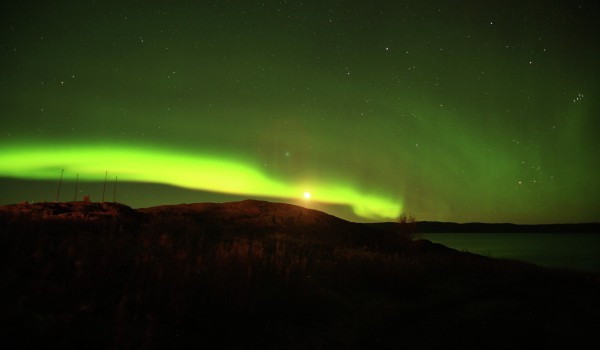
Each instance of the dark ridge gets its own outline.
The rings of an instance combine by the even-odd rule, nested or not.
[[[193,220],[207,227],[218,228],[219,233],[231,236],[242,236],[281,233],[293,234],[295,239],[304,239],[331,245],[343,242],[345,246],[385,249],[392,247],[398,248],[398,244],[406,245],[405,236],[392,232],[347,221],[320,211],[289,204],[254,200],[243,200],[245,201],[222,203],[203,203],[170,205],[139,209],[140,212],[154,217],[159,217],[163,220]]]
[[[118,203],[104,202],[72,201],[74,202],[44,202],[30,203],[24,202],[12,205],[0,206],[0,215],[7,216],[25,216],[33,220],[48,219],[95,219],[103,217],[125,217],[123,216],[135,217],[140,216],[138,212],[126,205]]]
[[[549,224],[529,225],[505,223],[463,223],[439,222],[419,221],[414,224],[414,231],[421,234],[424,233],[600,233],[600,223],[559,224]],[[398,231],[398,224],[393,222],[383,222],[381,223],[364,223],[365,226],[373,227],[387,231]]]
[[[504,223],[464,223],[436,222],[422,221],[416,223],[417,231],[425,233],[596,233],[600,232],[600,223],[557,224],[542,224],[532,225]]]

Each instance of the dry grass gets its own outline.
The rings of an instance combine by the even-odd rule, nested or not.
[[[546,270],[530,265],[496,260],[444,249],[423,241],[413,242],[399,235],[374,238],[371,245],[358,233],[329,231],[330,235],[321,235],[318,226],[228,226],[195,216],[175,214],[137,218],[115,215],[93,220],[31,220],[21,216],[3,216],[0,226],[2,297],[2,338],[16,347],[119,348],[207,347],[214,348],[359,348],[366,346],[402,345],[434,348],[470,335],[471,342],[463,347],[497,347],[489,339],[496,341],[499,348],[513,343],[558,344],[582,340],[597,341],[592,332],[598,330],[596,293],[600,290],[597,276],[578,276]],[[498,330],[515,333],[513,338],[502,338],[495,335]],[[555,327],[561,327],[568,333],[555,333]],[[531,333],[523,333],[523,327],[531,328]],[[556,318],[557,313],[571,313]]]

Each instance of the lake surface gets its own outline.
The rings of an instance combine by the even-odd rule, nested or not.
[[[462,251],[498,258],[505,258],[529,262],[543,266],[574,269],[589,271],[600,272],[600,234],[587,233],[461,233],[425,233],[422,238]]]

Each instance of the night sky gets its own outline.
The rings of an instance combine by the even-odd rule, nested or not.
[[[106,200],[112,200],[114,181],[118,177],[118,201],[136,207],[187,202],[225,201],[253,198],[292,203],[320,209],[353,221],[392,220],[402,212],[413,214],[418,220],[543,223],[600,221],[600,61],[600,14],[596,1],[163,1],[5,1],[0,7],[0,204],[56,199],[58,181],[64,168],[64,178],[60,201],[73,200],[78,176],[78,200],[87,194],[95,201],[101,200],[105,175],[108,170]]]

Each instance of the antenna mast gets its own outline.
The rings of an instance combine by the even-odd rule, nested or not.
[[[117,202],[116,201],[116,197],[117,183],[117,176],[115,176],[114,190],[113,193],[113,203]]]
[[[61,172],[60,180],[59,181],[57,194],[56,201],[57,203],[59,200],[59,198],[62,182],[64,171],[64,167]]]
[[[75,194],[74,201],[77,201],[77,197],[78,183],[78,175],[77,173],[76,179],[75,190]]]
[[[106,188],[107,176],[107,170],[105,173],[105,177],[103,189],[102,199],[101,202],[104,202],[105,192]]]

